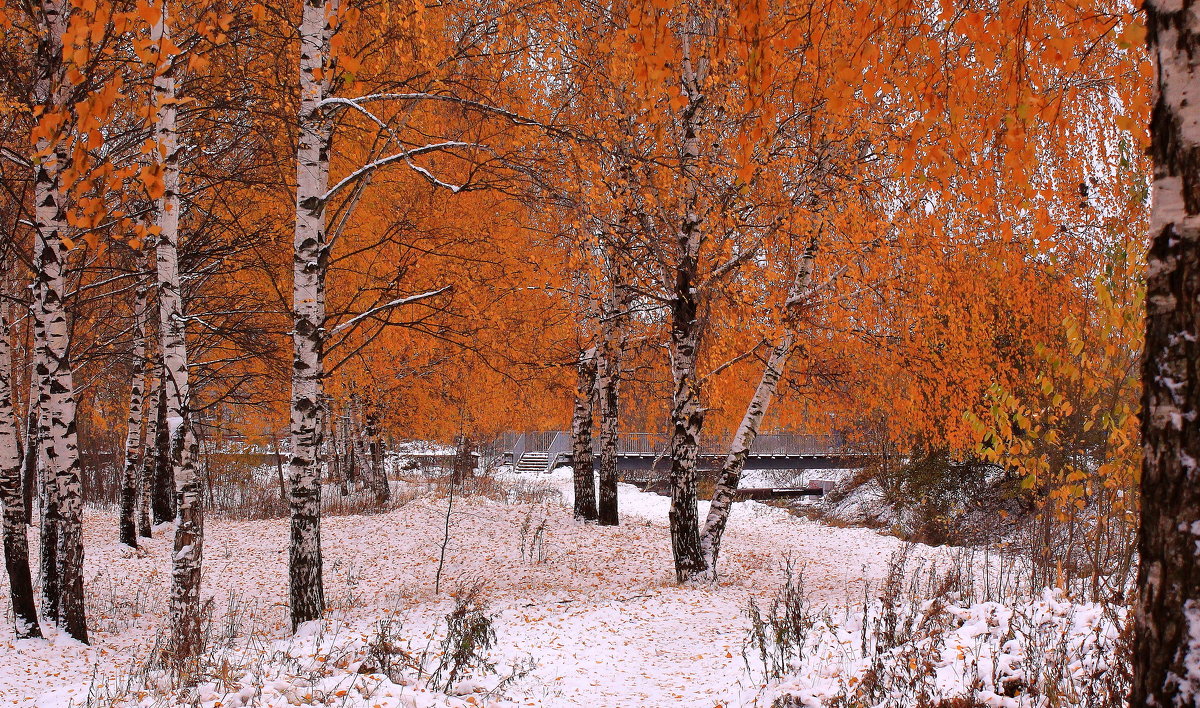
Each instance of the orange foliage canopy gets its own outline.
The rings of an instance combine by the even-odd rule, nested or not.
[[[598,6],[574,0],[535,5],[486,1],[448,4],[390,1],[338,4],[333,65],[337,95],[429,93],[502,109],[481,112],[450,101],[372,103],[374,119],[343,110],[332,158],[334,182],[374,158],[386,130],[414,145],[442,135],[485,147],[426,158],[387,170],[331,206],[329,393],[338,407],[362,395],[396,436],[448,439],[458,432],[565,425],[575,353],[597,336],[600,298],[619,276],[634,294],[627,429],[661,427],[668,390],[662,272],[685,204],[695,204],[708,234],[698,255],[708,329],[701,358],[710,424],[719,432],[737,423],[758,373],[762,344],[780,334],[784,297],[803,248],[816,243],[819,296],[805,306],[796,359],[768,426],[808,430],[877,425],[895,444],[975,449],[981,433],[963,415],[985,415],[993,386],[1024,399],[1050,351],[1064,348],[1063,319],[1087,321],[1102,303],[1091,285],[1113,260],[1139,261],[1145,206],[1143,149],[1149,74],[1133,7],[1109,0],[966,2],[785,0],[691,3],[633,0]],[[250,392],[212,410],[225,426],[272,437],[284,426],[286,328],[293,126],[296,2],[239,3],[187,9],[195,34],[167,52],[186,62],[184,142],[223,150],[196,150],[185,172],[191,201],[184,223],[185,243],[221,249],[221,270],[194,295],[192,312],[230,313],[229,328],[259,330],[254,358],[226,363],[245,340],[192,326],[201,365],[221,374],[201,379],[200,400],[216,401],[234,382]],[[148,119],[147,71],[162,50],[146,44],[149,6],[78,0],[64,51],[77,94],[67,114],[38,111],[18,81],[2,100],[5,121],[4,148],[33,159],[37,138],[65,141],[72,161],[66,173],[82,283],[103,281],[133,261],[130,249],[99,259],[100,235],[139,248],[138,202],[155,196],[155,175],[134,129]],[[687,100],[679,85],[684,58],[706,62],[701,157],[693,164],[700,195],[687,192],[680,155]],[[129,308],[127,292],[117,287],[101,312],[78,308],[82,351],[107,336],[85,325]],[[8,4],[0,8],[5,56],[20,59],[28,17]],[[444,288],[440,295],[339,327],[388,301]],[[271,412],[266,418],[237,411],[248,398]],[[115,410],[91,425],[120,427]],[[725,273],[722,266],[753,249],[754,255]],[[96,393],[98,411],[121,399]],[[425,176],[467,188],[453,194]],[[99,389],[120,390],[116,375]]]

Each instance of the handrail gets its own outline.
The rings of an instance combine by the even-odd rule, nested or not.
[[[570,433],[566,431],[556,431],[553,439],[547,451],[548,454],[546,471],[549,472],[555,468],[559,459],[571,451],[572,447],[572,437]]]
[[[516,438],[513,444],[512,463],[515,469],[526,452],[527,439],[524,433],[520,433]]]
[[[784,456],[789,457],[857,454],[855,448],[849,444],[842,434],[810,434],[770,433],[757,435],[751,449],[751,454],[755,456]],[[523,455],[530,452],[546,452],[549,457],[550,470],[560,457],[571,452],[571,435],[569,431],[537,431],[518,434],[513,444],[513,465],[517,464]],[[618,435],[617,453],[624,455],[649,456],[666,456],[670,454],[671,440],[669,435],[658,433],[633,432]],[[719,457],[728,453],[729,443],[726,439],[701,445],[700,455],[706,457]],[[593,445],[598,452],[599,440],[594,438]]]

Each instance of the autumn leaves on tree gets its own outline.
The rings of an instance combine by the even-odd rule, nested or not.
[[[14,614],[25,636],[38,632],[33,576],[40,576],[41,616],[85,642],[81,528],[86,470],[80,455],[119,450],[120,541],[133,546],[155,521],[174,520],[170,651],[181,663],[201,650],[204,506],[212,491],[201,465],[208,451],[242,442],[276,451],[281,496],[287,498],[291,626],[321,618],[327,609],[321,557],[322,495],[366,489],[376,510],[391,502],[386,441],[397,436],[459,442],[571,422],[576,517],[618,524],[618,436],[647,431],[663,443],[675,575],[679,581],[716,580],[723,531],[755,436],[768,427],[824,432],[873,425],[872,436],[907,454],[982,458],[1009,468],[1039,498],[1049,525],[1080,503],[1105,505],[1110,530],[1129,537],[1135,522],[1137,377],[1150,71],[1134,9],[1117,2],[469,2],[448,5],[330,0],[218,4],[41,0],[33,5],[2,4],[5,338],[0,348],[0,493]],[[1168,350],[1178,345],[1189,314],[1169,307],[1186,256],[1164,231],[1191,213],[1186,184],[1187,119],[1169,82],[1186,83],[1187,66],[1163,57],[1164,36],[1174,44],[1194,40],[1185,16],[1151,6],[1149,39],[1160,64],[1153,148],[1161,203],[1150,254],[1150,338]],[[1147,354],[1147,444],[1154,447],[1143,485],[1171,483],[1188,441],[1172,442],[1173,382],[1187,348]],[[1168,533],[1178,514],[1149,515],[1141,558],[1172,564],[1178,539]],[[1188,601],[1168,586],[1144,600],[1151,615]],[[40,573],[30,571],[26,525],[40,524]],[[700,445],[723,446],[715,476],[705,474]],[[1096,466],[1066,464],[1066,450],[1097,451]]]

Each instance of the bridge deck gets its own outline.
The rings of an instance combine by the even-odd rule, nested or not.
[[[757,469],[831,469],[862,466],[868,455],[854,448],[840,435],[778,434],[757,435],[747,459],[748,466]],[[506,434],[504,446],[508,451],[504,454],[515,466],[526,460],[525,466],[543,465],[547,470],[570,459],[572,444],[570,431],[542,431]],[[618,466],[624,470],[666,470],[670,464],[670,437],[662,434],[642,433],[627,433],[618,436],[617,449]],[[698,466],[702,469],[712,469],[718,466],[727,453],[728,444],[723,441],[716,444],[702,445],[698,455]],[[594,455],[599,456],[598,441],[593,448]]]

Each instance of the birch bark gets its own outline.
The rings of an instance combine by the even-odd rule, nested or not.
[[[12,366],[10,343],[11,324],[7,300],[0,303],[0,503],[3,507],[3,545],[15,633],[18,640],[41,637],[36,610],[30,565],[22,484],[22,464],[11,380]]]
[[[572,423],[572,455],[574,490],[574,515],[578,520],[597,520],[596,483],[592,445],[593,403],[595,396],[597,374],[595,361],[597,352],[594,347],[581,353],[577,366],[577,382]]]
[[[384,464],[382,443],[377,417],[369,412],[365,417],[365,429],[367,449],[367,456],[366,463],[370,471],[370,481],[377,505],[381,508],[385,507],[390,499],[390,488],[386,470]]]
[[[76,640],[88,642],[83,590],[82,495],[76,432],[76,404],[70,355],[70,330],[64,305],[65,287],[63,271],[68,252],[63,238],[67,229],[61,173],[71,160],[62,135],[40,137],[34,167],[35,273],[33,307],[41,415],[39,419],[40,454],[45,465],[47,502],[42,545],[53,544],[53,559],[48,559],[43,551],[43,568],[54,576],[45,579],[48,616]],[[61,0],[46,0],[41,4],[42,20],[38,29],[38,58],[32,103],[43,108],[43,115],[60,115],[68,109],[62,59],[63,39],[68,23],[69,6]]]
[[[29,383],[28,407],[26,415],[25,436],[25,444],[23,452],[22,490],[24,499],[25,517],[28,525],[32,525],[34,500],[39,495],[38,478],[39,471],[38,460],[38,417],[39,413],[36,376],[31,376]]]
[[[673,385],[671,413],[671,504],[669,520],[677,580],[683,582],[694,578],[704,570],[700,547],[696,479],[697,456],[704,417],[699,398],[699,380],[696,371],[702,328],[699,318],[698,268],[702,234],[702,220],[698,212],[700,193],[697,164],[701,153],[700,133],[704,96],[701,90],[704,70],[694,64],[690,56],[691,34],[683,35],[684,57],[681,68],[681,85],[688,99],[681,116],[682,140],[681,170],[686,190],[680,227],[676,235],[676,248],[670,306],[671,320],[669,347]]]
[[[155,523],[164,523],[172,521],[174,517],[174,493],[175,485],[170,447],[171,441],[167,421],[167,392],[163,382],[163,368],[160,352],[154,364],[155,368],[151,381],[157,392],[152,399],[156,404],[151,414],[151,421],[148,425],[146,471],[151,477],[152,517]]]
[[[157,112],[155,138],[162,166],[163,192],[157,203],[158,234],[156,248],[163,385],[166,402],[166,424],[170,442],[170,457],[175,486],[175,527],[170,610],[171,629],[170,652],[175,661],[184,662],[197,655],[202,647],[200,593],[203,550],[203,494],[201,477],[196,469],[194,432],[190,418],[190,394],[186,332],[178,260],[180,204],[179,192],[180,166],[177,126],[176,63],[168,56],[161,55],[153,86]],[[152,30],[151,39],[161,47],[170,37],[169,4],[164,0],[161,15]]]
[[[132,353],[133,361],[125,451],[120,500],[119,542],[132,547],[137,547],[137,508],[139,485],[142,469],[141,461],[145,395],[145,343],[144,330],[149,290],[148,284],[141,283],[136,291],[133,313],[134,317],[133,333],[134,345]]]
[[[619,399],[620,373],[625,345],[624,320],[621,314],[623,304],[615,293],[609,298],[602,326],[602,347],[597,364],[596,390],[600,411],[600,445],[598,523],[602,525],[617,525],[619,521],[617,486],[618,480],[617,457],[617,446],[619,430]],[[614,291],[620,286],[613,284]]]
[[[745,463],[792,352],[795,339],[795,322],[796,310],[803,305],[803,297],[810,289],[813,264],[815,257],[815,243],[810,243],[799,263],[796,276],[785,303],[785,332],[773,348],[764,367],[759,383],[735,434],[729,451],[720,470],[700,541],[704,565],[703,578],[715,581],[717,577],[716,566],[722,538]]]
[[[296,214],[294,234],[293,291],[293,360],[291,414],[292,457],[290,461],[291,525],[289,572],[292,627],[319,618],[325,609],[322,574],[320,512],[321,477],[319,456],[321,444],[325,330],[325,285],[328,261],[325,213],[331,124],[321,108],[326,89],[332,18],[325,0],[305,0],[302,5],[299,71],[299,135],[296,158]]]
[[[138,488],[138,515],[139,535],[144,538],[152,538],[152,522],[151,511],[155,490],[157,463],[157,428],[160,379],[156,355],[151,353],[153,340],[149,320],[146,321],[146,329],[142,334],[144,341],[143,347],[146,357],[143,403],[143,433],[142,448],[139,455],[140,464]]]
[[[1148,254],[1146,344],[1143,366],[1142,424],[1144,459],[1141,486],[1142,520],[1139,535],[1139,587],[1133,655],[1134,678],[1130,706],[1194,706],[1200,703],[1200,564],[1196,544],[1200,531],[1200,386],[1200,137],[1200,6],[1193,0],[1147,0],[1146,5],[1149,50],[1157,60],[1156,98],[1151,117],[1151,152],[1154,162],[1154,188],[1151,212],[1151,246]]]

